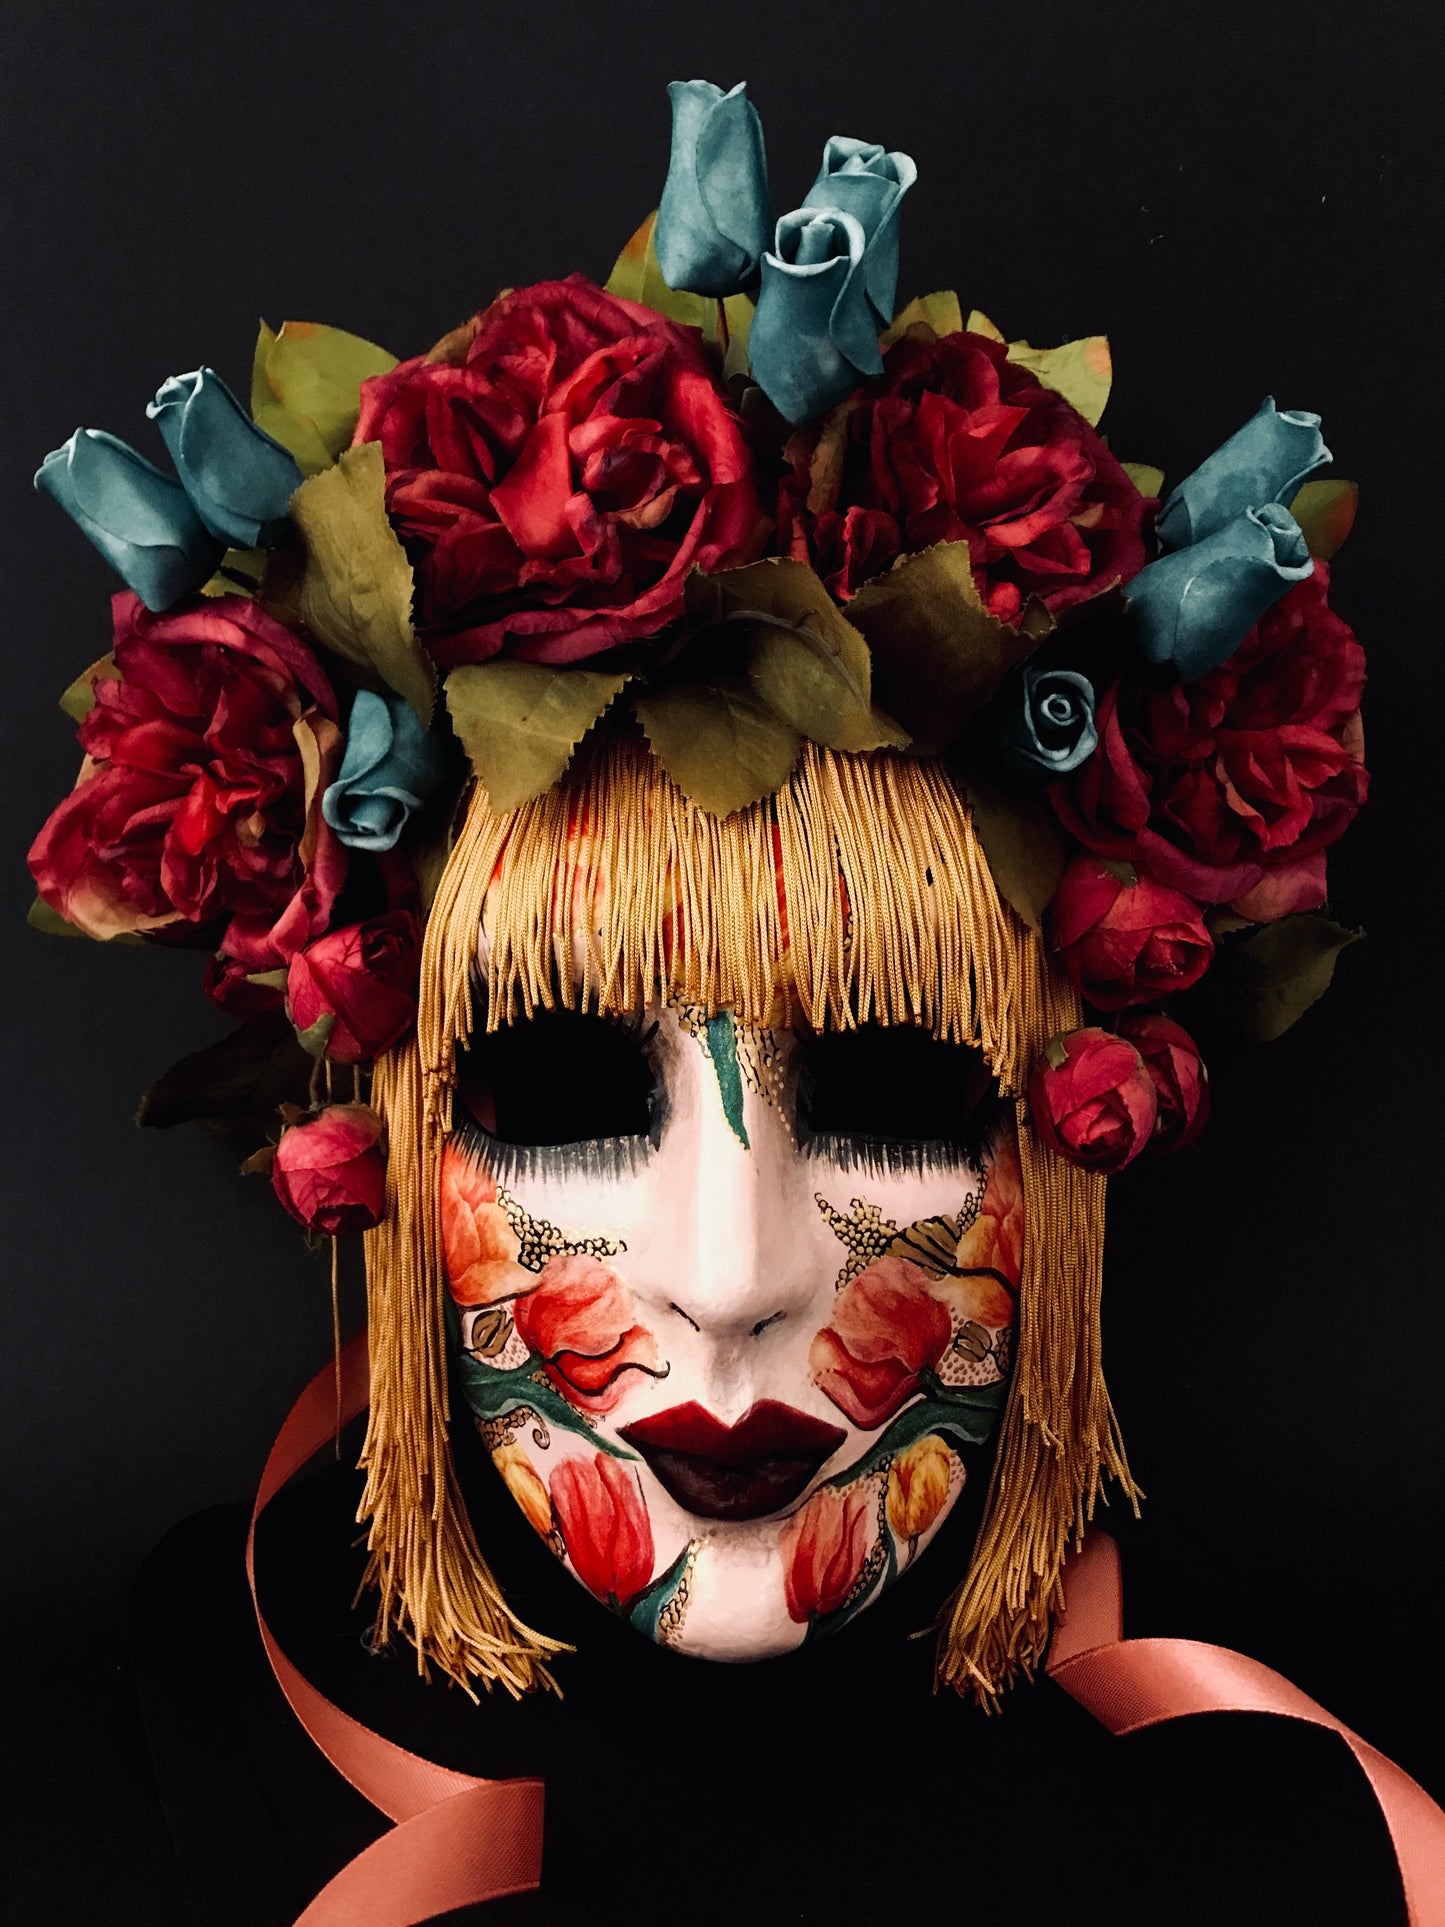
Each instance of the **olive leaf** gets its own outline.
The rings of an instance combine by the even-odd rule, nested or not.
[[[964,324],[958,295],[950,290],[941,290],[914,298],[899,312],[880,339],[880,346],[884,351],[904,335],[910,327],[918,323],[926,323],[938,337],[961,331]]]
[[[1304,483],[1290,505],[1290,510],[1305,536],[1310,555],[1328,561],[1333,557],[1351,531],[1356,516],[1359,492],[1358,484],[1341,479],[1326,479]]]
[[[1106,336],[1090,336],[1067,342],[1050,349],[1040,349],[1021,339],[1007,343],[1009,361],[1029,372],[1036,381],[1062,395],[1091,425],[1097,425],[1105,410],[1112,382],[1112,358]],[[1000,330],[981,311],[973,310],[968,319],[968,329],[999,341],[1005,340]]]
[[[225,551],[214,573],[200,588],[199,594],[211,599],[231,595],[256,596],[262,588],[268,561],[268,552],[258,549],[241,550],[232,548]]]
[[[1362,930],[1345,928],[1320,913],[1305,913],[1255,927],[1222,943],[1196,996],[1203,1013],[1215,1024],[1254,1042],[1269,1042],[1283,1035],[1330,987],[1338,954],[1365,934]]]
[[[1005,676],[1036,649],[1040,636],[1004,624],[986,610],[975,587],[967,542],[946,542],[902,559],[863,587],[848,605],[848,618],[867,640],[872,654],[874,700],[909,733],[915,752],[928,755],[943,750],[987,703]]]
[[[722,374],[725,382],[738,375],[745,376],[750,372],[749,346],[750,330],[756,304],[746,295],[740,293],[725,298],[721,304],[726,337]]]
[[[561,777],[581,740],[607,709],[628,680],[628,673],[559,668],[527,662],[496,660],[454,668],[445,681],[445,697],[452,722],[495,811],[506,811],[544,793]]]
[[[644,305],[682,325],[698,327],[715,339],[717,327],[717,302],[707,297],[672,289],[663,278],[654,245],[654,232],[657,216],[655,209],[631,236],[621,252],[605,285],[606,292]]]
[[[1003,783],[982,770],[970,770],[963,779],[974,825],[998,893],[1033,929],[1040,929],[1044,911],[1055,894],[1067,861],[1067,848],[1062,831],[1048,805],[1035,792]]]
[[[71,720],[79,724],[95,705],[94,683],[100,678],[118,679],[120,673],[115,663],[113,654],[108,653],[87,668],[68,686],[59,699],[59,707]]]
[[[633,706],[654,755],[683,792],[702,809],[722,817],[775,792],[786,781],[801,751],[802,735],[773,712],[741,678],[707,683],[681,683],[656,688],[634,697]]]
[[[344,451],[334,466],[304,482],[291,499],[290,512],[305,547],[305,561],[298,581],[287,591],[287,607],[322,643],[345,660],[374,675],[409,702],[424,725],[430,723],[435,701],[435,673],[416,636],[411,621],[412,570],[385,513],[385,465],[379,443],[365,443]]]
[[[360,409],[360,385],[365,379],[389,372],[396,364],[396,358],[368,340],[322,324],[288,321],[276,332],[262,321],[254,354],[251,387],[251,409],[255,424],[290,451],[306,475],[314,475],[330,467],[352,440]]]
[[[188,1055],[165,1072],[142,1100],[136,1119],[141,1126],[164,1129],[190,1121],[235,1120],[271,1113],[289,1098],[306,1102],[312,1062],[288,1026],[243,1025],[216,1042]]]
[[[37,896],[27,910],[26,921],[30,928],[42,934],[66,937],[80,937],[87,934],[63,917],[41,898]]]
[[[1164,479],[1164,471],[1156,466],[1125,461],[1120,464],[1142,497],[1158,499],[1162,494]]]

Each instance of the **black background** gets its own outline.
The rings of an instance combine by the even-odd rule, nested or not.
[[[1439,15],[1422,4],[1004,5],[527,5],[47,6],[10,3],[0,46],[3,644],[4,1257],[3,1644],[20,1918],[62,1922],[281,1920],[369,1830],[287,1730],[234,1597],[236,1514],[206,1513],[152,1560],[132,1623],[163,1793],[152,1791],[131,1684],[125,1600],[146,1550],[178,1520],[246,1494],[287,1404],[330,1345],[326,1279],[279,1212],[203,1133],[139,1134],[128,1120],[150,1078],[219,1029],[191,957],[46,939],[24,929],[26,843],[74,775],[75,749],[53,699],[107,644],[107,569],[28,478],[78,421],[157,447],[142,410],[164,375],[210,361],[244,392],[257,316],[327,320],[411,354],[504,286],[580,268],[599,277],[658,192],[666,163],[668,79],[747,77],[765,122],[777,206],[810,183],[823,137],[841,130],[909,149],[921,178],[905,208],[902,298],[941,285],[1037,343],[1108,329],[1117,383],[1104,425],[1118,454],[1182,475],[1260,402],[1316,408],[1363,505],[1333,596],[1368,648],[1371,806],[1331,859],[1334,913],[1366,928],[1327,1000],[1275,1046],[1212,1053],[1217,1120],[1197,1152],[1130,1171],[1112,1190],[1106,1328],[1110,1379],[1148,1509],[1125,1533],[1134,1631],[1190,1633],[1255,1650],[1445,1793],[1445,1741],[1432,1718],[1445,1565],[1445,1269],[1440,1262],[1440,304]],[[1206,1920],[1216,1891],[1235,1920],[1398,1919],[1376,1819],[1330,1743],[1234,1722],[1109,1744],[1046,1686],[989,1724],[942,1700],[870,1633],[819,1670],[701,1686],[697,1669],[631,1656],[514,1544],[514,1573],[589,1642],[567,1715],[478,1713],[377,1663],[392,1731],[507,1772],[534,1741],[554,1773],[552,1866],[574,1865],[588,1823],[565,1757],[605,1769],[610,1746],[671,1704],[675,1723],[724,1721],[752,1777],[767,1734],[831,1748],[835,1720],[859,1779],[873,1776],[868,1835],[912,1839],[895,1872],[950,1866],[955,1905],[982,1920]],[[634,1843],[632,1920],[706,1918],[718,1836],[748,1840],[757,1919],[875,1919],[820,1900],[808,1869],[853,1852],[855,1822],[800,1824],[787,1808],[672,1816],[665,1893]],[[348,1490],[335,1472],[296,1501],[289,1545],[316,1598],[341,1598]],[[952,1794],[946,1847],[913,1834],[920,1780]],[[156,1707],[168,1691],[197,1724],[167,1767]],[[639,1755],[635,1812],[663,1798]]]

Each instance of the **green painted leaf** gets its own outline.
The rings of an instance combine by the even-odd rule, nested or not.
[[[534,1376],[539,1367],[535,1356],[523,1365],[506,1371],[491,1367],[461,1351],[457,1356],[457,1367],[468,1407],[478,1419],[497,1419],[523,1406],[531,1407],[539,1416],[562,1429],[584,1438],[595,1448],[622,1460],[634,1460],[637,1456],[587,1425],[580,1415],[548,1381]]]
[[[321,324],[287,321],[277,333],[261,323],[253,364],[250,405],[257,425],[291,451],[307,476],[328,468],[351,442],[360,409],[360,385],[365,379],[391,371],[397,358],[365,339]]]
[[[984,608],[974,584],[967,543],[961,541],[941,544],[899,561],[888,571],[865,585],[848,605],[848,618],[867,640],[872,654],[874,700],[909,733],[917,754],[941,752],[988,702],[1005,676],[1036,649],[1039,637],[1001,623]]]
[[[577,746],[628,682],[628,673],[559,668],[525,662],[496,660],[457,668],[446,678],[445,695],[452,722],[495,811],[509,810],[549,789],[564,773]]]
[[[1163,492],[1164,470],[1152,465],[1122,461],[1121,465],[1140,494],[1147,498],[1160,498]]]
[[[743,1085],[737,1051],[735,1022],[731,1011],[721,1011],[708,1020],[704,1034],[707,1052],[713,1067],[724,1115],[733,1135],[745,1151],[751,1149],[743,1117]]]
[[[95,702],[94,683],[101,678],[118,679],[119,673],[112,654],[108,653],[87,668],[65,690],[59,700],[59,707],[73,722],[80,723],[93,707]]]
[[[1350,533],[1357,513],[1359,490],[1358,484],[1346,480],[1326,479],[1304,483],[1289,507],[1305,536],[1310,554],[1319,559],[1330,560]]]
[[[915,298],[900,311],[880,339],[880,347],[885,351],[912,326],[920,322],[926,323],[938,337],[961,331],[964,325],[960,302],[956,292],[943,290]]]
[[[137,1117],[139,1125],[163,1129],[191,1121],[243,1119],[273,1113],[285,1100],[306,1103],[313,1064],[289,1027],[242,1025],[219,1041],[190,1054],[167,1070],[142,1100]]]
[[[1343,927],[1321,913],[1311,912],[1256,926],[1221,943],[1208,973],[1195,996],[1205,1015],[1217,1025],[1255,1042],[1272,1041],[1285,1033],[1330,987],[1338,954],[1365,934],[1362,930]]]
[[[683,792],[708,813],[723,816],[773,793],[785,782],[800,754],[802,736],[772,712],[746,683],[736,680],[663,686],[633,697],[633,706],[654,754]]]
[[[925,1436],[936,1434],[968,1443],[985,1443],[993,1433],[1007,1391],[1004,1381],[990,1385],[950,1387],[908,1406],[886,1427],[864,1457],[823,1483],[837,1488],[850,1485]]]
[[[633,1627],[654,1641],[658,1639],[659,1620],[664,1609],[672,1600],[683,1577],[688,1561],[698,1542],[692,1540],[682,1551],[662,1575],[648,1586],[628,1608],[625,1616]]]
[[[324,645],[406,698],[424,724],[430,723],[435,701],[436,675],[416,636],[411,621],[412,570],[385,513],[385,466],[380,444],[365,443],[344,452],[334,466],[304,482],[291,499],[290,512],[306,550],[300,581],[288,592],[287,605]]]
[[[964,778],[973,820],[995,885],[1001,897],[1034,929],[1040,929],[1044,910],[1056,892],[1067,861],[1067,845],[1059,824],[1048,804],[1033,791],[997,780],[987,772],[971,769]]]

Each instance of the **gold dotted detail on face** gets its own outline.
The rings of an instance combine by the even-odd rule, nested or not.
[[[836,1281],[836,1289],[841,1290],[877,1260],[887,1254],[899,1235],[899,1227],[895,1222],[884,1217],[880,1208],[861,1198],[851,1199],[849,1212],[845,1214],[833,1207],[821,1193],[815,1193],[815,1202],[826,1222],[847,1249],[848,1257]]]
[[[531,1406],[522,1405],[496,1418],[475,1420],[476,1429],[488,1451],[494,1452],[509,1444],[531,1423],[531,1440],[539,1450],[548,1450],[552,1437],[545,1421]]]
[[[839,1608],[839,1612],[849,1610],[862,1600],[884,1570],[890,1533],[886,1515],[888,1472],[893,1462],[891,1458],[868,1477],[877,1481],[876,1500],[876,1536],[857,1579]]]
[[[497,1201],[520,1244],[517,1262],[526,1269],[540,1272],[551,1257],[570,1255],[584,1255],[599,1258],[612,1257],[626,1249],[625,1242],[600,1236],[579,1237],[531,1215],[512,1194],[503,1188],[498,1188]]]
[[[681,1634],[691,1596],[691,1582],[700,1542],[694,1539],[689,1543],[678,1583],[673,1595],[659,1613],[657,1624],[657,1637],[660,1644],[674,1644]]]
[[[785,1099],[789,1074],[788,1054],[774,1030],[744,1026],[736,1026],[737,1053],[741,1076],[746,1087],[760,1097],[778,1116],[785,1126],[790,1142],[796,1142]]]

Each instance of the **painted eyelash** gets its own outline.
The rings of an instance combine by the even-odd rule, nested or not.
[[[872,1176],[922,1175],[943,1168],[963,1166],[982,1176],[997,1142],[1004,1120],[1002,1101],[983,1104],[968,1121],[967,1129],[952,1139],[920,1140],[870,1138],[856,1133],[812,1133],[799,1129],[799,1148],[806,1156],[829,1160],[840,1170]]]
[[[518,1145],[496,1138],[481,1125],[454,1094],[450,1135],[451,1141],[474,1165],[483,1165],[496,1184],[509,1189],[528,1180],[568,1178],[619,1180],[644,1170],[654,1151],[660,1124],[650,1136],[598,1138],[569,1144],[536,1146]]]

